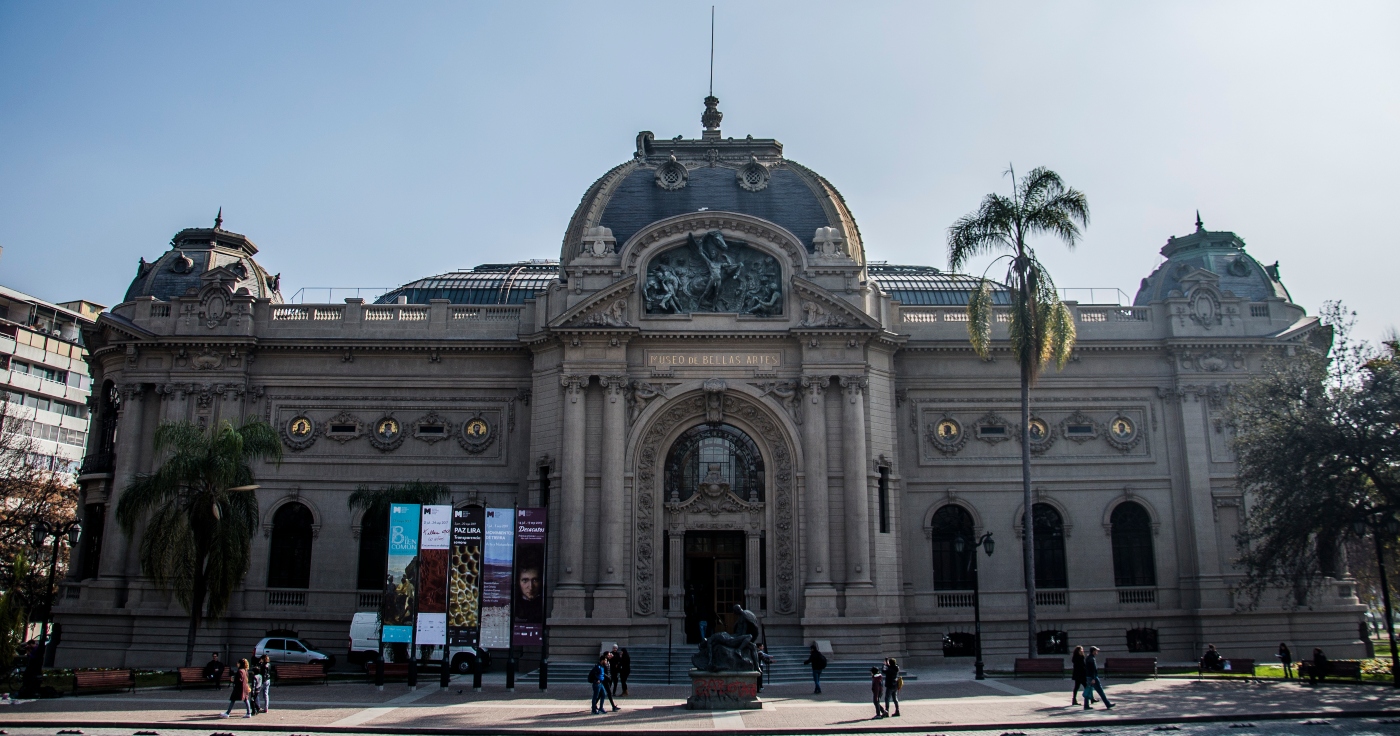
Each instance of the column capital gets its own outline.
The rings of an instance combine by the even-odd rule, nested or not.
[[[615,395],[619,395],[629,387],[629,378],[625,375],[605,375],[600,377],[600,384],[604,386],[610,396]]]
[[[839,381],[848,396],[858,396],[868,385],[868,380],[866,376],[862,375],[843,375],[839,377]]]
[[[587,386],[591,378],[589,375],[567,374],[561,376],[561,385],[572,400],[576,401],[579,393]]]
[[[830,382],[830,377],[823,375],[803,375],[801,379],[800,383],[810,396],[817,397],[821,396],[825,388]]]

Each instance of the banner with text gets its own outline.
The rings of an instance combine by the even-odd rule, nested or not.
[[[482,551],[485,517],[485,508],[478,506],[469,506],[453,510],[451,557],[448,608],[448,641],[451,646],[477,646],[480,626],[480,609],[482,578]]]
[[[421,509],[420,504],[392,504],[389,513],[389,525],[387,567],[381,603],[381,643],[412,643],[416,605],[416,582],[413,578],[416,573]]]
[[[488,649],[505,649],[510,647],[513,557],[513,539],[515,528],[515,509],[487,508],[486,513],[484,539],[484,568],[482,586],[481,624],[480,645]]]
[[[415,642],[417,646],[435,645],[439,646],[447,644],[446,626],[447,622],[448,563],[451,534],[451,505],[424,505],[422,509],[418,562],[417,619]]]
[[[547,510],[543,508],[523,508],[516,511],[515,565],[513,644],[517,646],[541,646],[544,621],[545,569],[545,550]]]

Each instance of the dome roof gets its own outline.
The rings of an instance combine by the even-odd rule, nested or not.
[[[1265,267],[1244,251],[1245,242],[1233,232],[1205,230],[1198,216],[1195,232],[1186,236],[1170,238],[1160,252],[1167,260],[1158,266],[1151,275],[1143,279],[1133,305],[1142,306],[1183,293],[1180,279],[1198,269],[1210,271],[1219,277],[1219,289],[1252,301],[1280,298],[1291,302],[1290,294],[1279,280],[1278,263]]]
[[[567,228],[561,253],[561,264],[566,267],[577,254],[588,228],[609,227],[620,249],[632,235],[653,222],[687,213],[705,210],[741,213],[762,218],[787,229],[812,251],[817,228],[835,227],[849,245],[853,257],[863,262],[859,231],[841,195],[824,177],[783,157],[783,144],[773,139],[724,139],[719,136],[717,111],[709,111],[717,117],[705,120],[707,128],[702,139],[656,140],[651,132],[638,133],[634,158],[601,176],[585,193]]]
[[[407,304],[428,304],[431,299],[446,299],[455,304],[519,304],[545,288],[559,276],[559,265],[553,261],[542,260],[507,264],[482,264],[471,270],[457,271],[417,280],[385,293],[376,300],[376,304],[394,304],[402,297]]]
[[[225,267],[239,275],[235,290],[245,289],[256,298],[268,298],[275,303],[282,303],[279,287],[280,276],[269,275],[252,257],[259,250],[246,236],[221,229],[222,218],[218,217],[213,228],[191,228],[180,231],[171,239],[171,249],[150,264],[141,258],[137,271],[123,301],[131,301],[139,297],[148,296],[164,301],[196,291],[201,287],[201,275],[217,267]]]

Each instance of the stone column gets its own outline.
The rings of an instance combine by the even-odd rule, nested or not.
[[[625,618],[627,614],[626,591],[623,582],[623,541],[625,537],[623,520],[624,488],[623,482],[626,429],[626,404],[624,391],[627,384],[626,375],[600,377],[604,392],[602,424],[603,443],[601,457],[601,485],[597,587],[594,593],[593,618]]]
[[[684,531],[672,530],[668,536],[670,586],[667,591],[670,602],[667,613],[672,629],[672,640],[685,643],[685,624],[684,553]]]
[[[555,590],[552,616],[560,618],[584,618],[583,558],[584,515],[585,507],[584,488],[586,448],[585,395],[590,376],[566,375],[561,380],[563,391],[563,432],[561,440],[561,512],[559,582]]]
[[[835,616],[837,612],[835,590],[831,583],[829,535],[829,509],[826,424],[824,389],[830,380],[825,376],[804,376],[801,382],[804,389],[804,408],[803,415],[805,494],[803,500],[806,527],[805,542],[806,547],[805,616]]]
[[[868,380],[863,376],[841,376],[840,382],[844,390],[842,424],[843,472],[845,523],[847,616],[874,615],[873,600],[868,597],[873,592],[870,564],[870,501],[864,395]]]
[[[115,512],[124,489],[135,474],[144,470],[141,466],[142,448],[145,439],[142,435],[145,411],[145,386],[141,384],[124,384],[119,386],[121,402],[114,446],[115,453],[112,484],[100,563],[100,576],[140,576],[139,549],[138,542],[144,522],[129,538],[116,521]]]
[[[760,554],[760,536],[758,531],[750,530],[746,535],[746,567],[745,608],[759,613],[761,598],[764,592],[760,584],[762,578]]]

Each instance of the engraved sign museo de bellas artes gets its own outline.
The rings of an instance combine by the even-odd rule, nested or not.
[[[486,509],[541,508],[546,515],[540,619],[552,662],[594,663],[603,641],[628,647],[637,663],[674,661],[681,679],[702,642],[737,625],[735,606],[757,618],[769,652],[800,663],[815,641],[829,642],[832,661],[972,665],[976,604],[989,666],[1009,669],[1027,651],[1062,657],[1077,643],[1096,643],[1106,655],[1192,661],[1205,640],[1227,645],[1230,657],[1270,658],[1281,640],[1344,660],[1364,655],[1358,585],[1340,554],[1304,607],[1286,590],[1250,609],[1236,606],[1236,542],[1248,508],[1236,480],[1228,411],[1231,392],[1266,369],[1265,357],[1327,343],[1320,326],[1234,232],[1203,227],[1159,242],[1163,258],[1128,303],[1067,303],[1077,334],[1074,359],[1035,388],[1030,419],[1022,423],[1015,361],[984,361],[970,347],[966,308],[981,279],[931,266],[866,259],[932,248],[945,223],[929,222],[927,233],[869,243],[834,183],[788,157],[778,139],[720,135],[718,101],[710,97],[702,137],[662,139],[643,130],[620,162],[586,187],[560,242],[530,242],[537,259],[424,276],[369,301],[284,304],[278,277],[258,265],[259,245],[215,222],[178,232],[155,261],[140,260],[123,300],[82,331],[93,379],[92,433],[78,481],[83,532],[53,605],[63,633],[56,667],[169,668],[183,661],[188,619],[178,600],[141,572],[144,524],[126,534],[115,513],[123,489],[165,461],[152,442],[164,421],[210,428],[257,418],[273,425],[286,452],[281,463],[255,463],[256,526],[243,579],[223,621],[199,630],[200,651],[250,651],[263,636],[343,643],[354,615],[381,610],[392,531],[389,516],[349,504],[352,494],[420,480],[438,487],[457,518],[486,519]],[[692,694],[727,708],[756,694],[756,674],[702,672]],[[1021,532],[1031,520],[1039,637],[1029,643]],[[993,346],[1004,351],[1009,291],[992,283]],[[1035,455],[1033,508],[1022,508],[1021,443]],[[476,656],[449,632],[448,667],[457,672]],[[516,660],[527,673],[539,665],[540,646],[515,639]],[[866,138],[834,136],[839,157],[869,148]],[[965,543],[988,532],[998,541],[994,557]],[[358,647],[326,651],[364,665],[368,655]],[[406,241],[388,256],[409,261],[417,255]]]
[[[782,313],[781,268],[775,258],[740,242],[728,243],[719,231],[710,231],[698,239],[693,233],[688,235],[686,245],[668,251],[655,258],[648,269],[644,294],[647,314],[682,314],[702,312],[749,314],[773,317]]]

